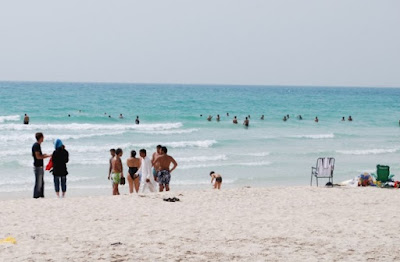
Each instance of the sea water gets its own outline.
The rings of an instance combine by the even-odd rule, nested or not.
[[[123,148],[123,165],[131,151],[145,148],[150,156],[158,144],[167,146],[169,154],[177,160],[178,168],[172,173],[171,188],[208,188],[210,184],[210,170],[222,174],[224,187],[285,185],[309,185],[311,169],[318,157],[334,157],[336,161],[334,173],[334,182],[352,178],[363,172],[373,172],[378,164],[387,164],[400,180],[400,126],[400,89],[377,88],[256,86],[242,86],[151,84],[76,83],[10,82],[0,82],[0,193],[15,192],[29,192],[33,190],[34,178],[31,151],[36,132],[44,132],[45,138],[42,148],[43,153],[52,153],[54,139],[61,138],[70,154],[68,189],[110,189],[110,183],[107,179],[110,148]],[[47,190],[52,189],[52,176],[46,171],[45,180]],[[250,124],[248,128],[242,125],[244,118],[250,114]],[[30,125],[23,125],[23,117],[26,112],[30,118]],[[240,123],[235,125],[231,122],[235,115]],[[140,117],[140,125],[135,124],[136,115]],[[285,122],[281,119],[287,114],[291,117]],[[350,114],[353,119],[352,123],[346,120]],[[213,115],[212,121],[207,121],[208,115]],[[222,118],[216,122],[217,113]],[[124,118],[119,120],[119,114],[123,114]],[[304,120],[296,119],[299,114]],[[313,122],[317,115],[319,122]],[[260,115],[266,115],[262,121]],[[340,121],[344,115],[346,121]]]

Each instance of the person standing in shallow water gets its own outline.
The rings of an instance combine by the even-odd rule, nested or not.
[[[137,124],[139,124],[140,123],[139,116],[137,116],[135,122]]]
[[[44,140],[44,134],[40,132],[35,134],[35,139],[36,137],[37,142],[33,144],[32,149],[32,155],[34,160],[34,164],[35,184],[34,189],[33,198],[44,198],[44,174],[43,159],[50,157],[51,155],[46,154],[42,154],[41,148],[41,144]]]
[[[60,197],[59,190],[60,192],[60,184],[61,182],[62,196],[63,197],[65,197],[66,191],[66,177],[68,173],[66,165],[68,163],[69,159],[69,154],[67,150],[65,150],[65,147],[60,139],[55,140],[55,150],[52,155],[53,169],[54,182],[55,190],[57,197]]]
[[[29,124],[29,116],[26,114],[25,113],[23,123],[27,125]]]
[[[238,124],[237,116],[234,116],[233,123],[234,124]]]
[[[246,117],[243,123],[244,126],[247,127],[249,126],[249,121],[248,117]]]

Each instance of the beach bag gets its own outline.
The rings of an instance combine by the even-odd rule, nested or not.
[[[53,168],[53,164],[52,157],[51,157],[45,169],[47,171],[51,170]]]
[[[120,181],[120,185],[125,185],[125,177],[121,177]]]

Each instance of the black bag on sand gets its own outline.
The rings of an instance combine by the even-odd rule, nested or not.
[[[120,181],[120,185],[125,185],[125,177],[121,177]]]

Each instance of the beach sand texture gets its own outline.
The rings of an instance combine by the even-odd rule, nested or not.
[[[361,188],[339,187],[335,188],[297,187],[272,187],[268,188],[241,188],[217,191],[213,190],[172,192],[161,194],[83,197],[60,199],[25,199],[0,201],[0,238],[11,236],[16,238],[17,244],[0,244],[0,261],[7,261],[344,261],[387,261],[400,260],[400,236],[398,228],[400,217],[400,191],[395,189]],[[180,202],[171,203],[161,200],[167,196],[180,197]]]

